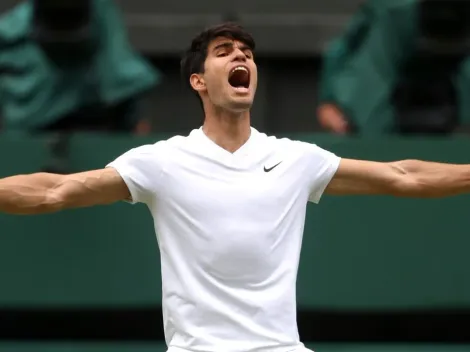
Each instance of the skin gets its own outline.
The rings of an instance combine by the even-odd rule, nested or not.
[[[345,135],[349,132],[348,122],[341,111],[335,105],[331,104],[323,104],[317,108],[317,112],[318,120],[321,126],[326,130],[336,134]]]
[[[253,54],[249,48],[243,43],[224,38],[216,38],[208,47],[204,73],[193,74],[190,78],[191,85],[199,94],[203,102],[205,113],[205,120],[203,126],[203,130],[209,138],[226,150],[234,152],[247,141],[250,135],[250,110],[253,103],[256,91],[258,76]],[[248,92],[238,93],[228,82],[229,73],[235,67],[241,65],[246,66],[250,72],[250,83]]]
[[[250,110],[255,96],[258,76],[253,54],[243,43],[225,38],[218,38],[210,43],[204,73],[193,74],[190,78],[191,85],[200,95],[204,105],[205,115],[203,130],[208,137],[221,147],[232,153],[246,142],[250,135]],[[446,197],[470,192],[470,165],[462,165],[435,163],[417,160],[405,160],[388,163],[349,159],[342,159],[339,168],[325,191],[333,195],[389,195],[401,197]],[[117,171],[111,168],[107,168],[68,175],[39,173],[9,177],[0,180],[0,212],[15,214],[30,214],[49,213],[66,209],[109,204],[130,198],[130,192]],[[250,85],[247,91],[238,91],[228,84],[229,73],[236,65],[243,65],[250,70]]]

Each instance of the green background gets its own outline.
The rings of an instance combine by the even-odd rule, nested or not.
[[[470,266],[467,252],[470,247],[468,212],[469,197],[461,196],[447,199],[423,200],[397,199],[389,197],[325,197],[319,205],[309,205],[298,283],[298,299],[300,307],[326,309],[392,309],[438,307],[470,307]],[[67,211],[58,214],[27,217],[0,215],[0,306],[41,306],[129,306],[158,305],[161,301],[160,267],[158,249],[151,216],[145,206],[124,204]],[[409,158],[453,162],[469,162],[470,141],[463,139],[448,140],[364,139],[338,139],[312,135],[297,137],[315,143],[342,156],[378,160],[391,160]],[[108,162],[134,146],[154,142],[164,136],[148,139],[95,135],[77,135],[71,140],[70,163],[72,172],[103,167]],[[39,171],[50,159],[46,137],[25,139],[6,135],[0,138],[0,177]]]

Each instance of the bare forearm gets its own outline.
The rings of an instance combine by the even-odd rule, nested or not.
[[[406,160],[398,162],[392,164],[396,167],[398,172],[403,173],[408,184],[401,188],[403,194],[397,194],[404,196],[431,197],[444,197],[457,195],[461,194],[470,193],[470,165],[445,164],[441,163],[429,162],[417,160]]]
[[[116,170],[109,168],[66,175],[60,175],[43,173],[15,176],[0,180],[0,212],[15,214],[32,214],[49,213],[69,208],[77,208],[108,204],[129,198],[130,194],[126,184]]]
[[[5,178],[0,180],[0,212],[15,214],[33,214],[53,212],[59,210],[60,205],[54,194],[51,190],[54,186],[60,182],[62,176],[53,174],[41,173],[27,175],[21,175]]]
[[[325,191],[334,195],[387,195],[403,197],[415,197],[424,198],[453,196],[470,192],[470,164],[463,165],[439,163],[416,160],[405,160],[388,163],[348,159],[342,159],[336,173]]]

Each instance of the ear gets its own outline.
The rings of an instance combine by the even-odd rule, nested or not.
[[[205,91],[206,89],[206,87],[204,79],[201,74],[192,74],[190,77],[190,82],[191,86],[195,91],[200,92]]]

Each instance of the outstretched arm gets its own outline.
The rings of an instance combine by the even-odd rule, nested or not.
[[[470,192],[470,165],[447,164],[414,160],[408,160],[386,163],[347,159],[342,159],[335,175],[326,189],[327,194],[340,195],[389,195],[405,197],[446,197]]]
[[[31,214],[50,213],[69,208],[74,208],[108,204],[130,198],[130,193],[124,181],[115,169],[111,168],[103,169],[68,175],[61,175],[45,173],[39,173],[27,175],[21,175],[0,179],[0,212],[15,214]]]

